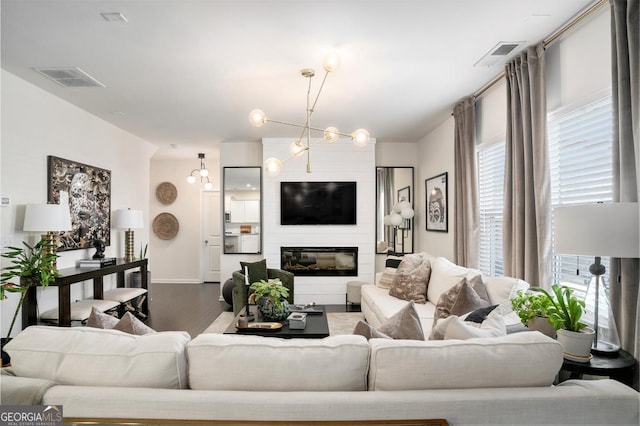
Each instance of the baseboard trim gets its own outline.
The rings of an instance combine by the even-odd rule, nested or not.
[[[121,424],[134,425],[139,424],[143,425],[154,424],[186,424],[209,425],[245,425],[268,426],[306,426],[310,425],[343,426],[372,425],[437,426],[449,426],[448,421],[441,419],[392,420],[361,420],[339,421],[306,420],[302,421],[277,421],[255,420],[251,421],[235,420],[198,420],[176,419],[137,419],[115,418],[84,418],[64,417],[63,421],[66,423],[85,424]]]

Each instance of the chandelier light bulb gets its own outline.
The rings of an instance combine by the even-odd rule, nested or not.
[[[196,182],[196,178],[193,176],[191,175],[187,177],[187,182],[190,184],[192,184]]]
[[[299,140],[292,142],[289,147],[289,151],[292,156],[298,156],[304,152],[305,151],[305,147],[304,146],[300,140]]]
[[[411,203],[405,200],[397,203],[394,207],[396,212],[400,213],[404,210],[409,208],[410,210],[411,206]]]
[[[323,68],[328,72],[332,72],[336,70],[339,66],[340,64],[340,58],[336,51],[332,51],[325,54],[325,55],[323,59]]]
[[[204,189],[208,191],[212,190],[213,188],[213,184],[210,182],[206,182],[204,185]]]
[[[402,225],[403,219],[401,215],[396,213],[392,213],[390,216],[390,221],[391,225],[396,226]]]
[[[204,168],[201,168],[199,172],[201,177],[206,177],[210,174],[209,173],[208,169]]]
[[[332,143],[333,143],[337,141],[339,137],[339,132],[337,128],[333,127],[327,127],[324,131],[324,139]]]
[[[390,216],[391,215],[386,215],[385,217],[384,215],[383,222],[385,226],[389,226],[391,225]]]
[[[264,165],[265,172],[268,176],[273,177],[278,176],[282,168],[282,161],[276,158],[272,157],[265,160]]]
[[[266,123],[267,119],[265,114],[262,110],[258,109],[255,109],[250,112],[249,117],[249,121],[253,127],[260,127]]]
[[[358,129],[351,134],[352,139],[354,144],[359,147],[363,147],[367,145],[369,141],[370,136],[368,131],[364,129]]]

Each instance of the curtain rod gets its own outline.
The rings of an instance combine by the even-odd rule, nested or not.
[[[599,0],[588,8],[578,16],[550,35],[547,39],[543,40],[543,45],[545,48],[559,38],[569,30],[589,16],[603,5],[610,0]],[[504,71],[480,88],[473,96],[476,98],[483,94],[501,80],[502,80],[505,74]]]

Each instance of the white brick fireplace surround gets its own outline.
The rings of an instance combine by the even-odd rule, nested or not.
[[[269,268],[280,268],[281,253],[279,249],[283,246],[310,247],[358,247],[358,273],[357,277],[309,276],[295,276],[295,303],[341,304],[345,302],[346,282],[352,280],[360,280],[373,282],[375,273],[375,138],[364,148],[357,147],[348,139],[342,139],[332,144],[321,139],[312,139],[311,158],[312,173],[306,173],[306,154],[284,161],[281,173],[276,177],[263,176],[263,241],[264,254]],[[307,181],[357,181],[357,225],[299,225],[281,226],[280,221],[280,181],[302,182]],[[263,138],[263,160],[273,157],[283,160],[289,156],[289,145],[295,140],[287,138]]]

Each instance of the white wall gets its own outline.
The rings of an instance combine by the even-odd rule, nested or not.
[[[179,231],[175,238],[167,240],[160,239],[151,231],[149,238],[151,254],[149,260],[149,268],[152,282],[191,283],[201,283],[203,279],[203,268],[202,263],[204,243],[201,231],[203,185],[199,181],[193,184],[187,183],[186,178],[192,170],[200,168],[200,161],[197,157],[198,152],[193,152],[193,159],[187,160],[151,160],[150,189],[151,196],[149,202],[150,224],[158,214],[166,212],[175,216],[179,223]],[[213,191],[220,191],[220,178],[217,172],[220,168],[219,159],[219,150],[217,146],[212,146],[205,154],[205,164],[210,173],[209,179],[213,186]],[[172,204],[166,205],[159,202],[155,194],[157,186],[164,182],[169,182],[176,186],[178,196]]]
[[[454,179],[454,120],[451,116],[444,122],[418,142],[418,157],[421,161],[418,167],[417,179],[416,204],[419,208],[416,212],[416,230],[417,240],[416,251],[424,251],[436,256],[441,256],[452,260],[454,255],[453,243],[454,232],[452,223],[455,204],[453,188],[455,184]],[[448,232],[426,232],[425,193],[425,180],[438,175],[448,171]]]
[[[280,246],[312,246],[325,247],[358,246],[358,277],[295,277],[295,303],[341,304],[345,302],[346,282],[350,280],[374,281],[375,264],[375,139],[371,140],[365,148],[356,147],[350,140],[341,139],[333,145],[322,140],[312,141],[311,159],[312,173],[306,173],[306,155],[295,157],[285,162],[281,174],[276,177],[263,176],[263,219],[264,253],[269,268],[280,268]],[[357,185],[357,224],[337,226],[280,226],[280,181],[355,181]],[[288,157],[288,147],[294,139],[275,139],[263,139],[263,158],[275,157],[280,159]]]
[[[112,125],[2,70],[0,75],[2,87],[1,100],[1,178],[0,194],[11,197],[11,206],[0,208],[2,246],[21,245],[25,239],[34,244],[36,236],[22,233],[24,206],[29,203],[47,203],[47,156],[52,155],[110,170],[112,179],[111,192],[111,206],[113,210],[130,207],[143,210],[146,228],[135,231],[137,244],[148,241],[149,229],[149,160],[155,151],[155,146]],[[85,249],[61,252],[57,267],[62,268],[74,266],[79,259],[91,257],[94,251]],[[18,299],[17,295],[10,295],[8,300],[0,302],[2,335],[6,334]],[[38,288],[38,308],[40,312],[57,306],[57,289],[51,288],[43,290]],[[111,230],[111,244],[106,251],[106,256],[122,257],[124,253],[123,231]],[[72,300],[92,296],[92,284],[85,283],[72,286]],[[105,289],[115,285],[115,278],[105,281]],[[22,329],[19,317],[15,330]]]

